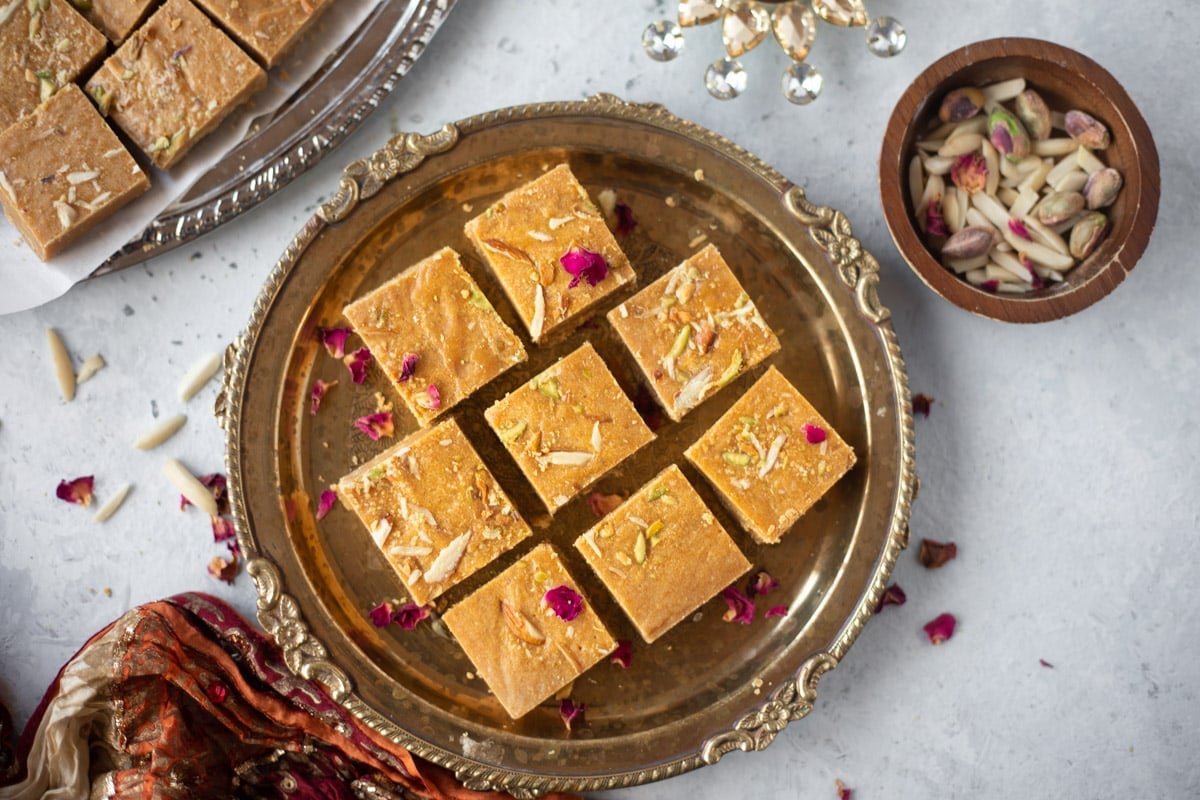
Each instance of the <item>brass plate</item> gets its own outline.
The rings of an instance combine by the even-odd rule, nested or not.
[[[604,95],[590,100],[505,109],[448,125],[434,135],[401,134],[379,153],[349,166],[334,199],[306,224],[268,278],[245,335],[231,346],[219,414],[227,430],[227,457],[236,526],[259,592],[259,620],[283,647],[292,670],[323,682],[353,713],[415,753],[452,769],[473,788],[500,788],[525,797],[552,790],[591,790],[645,783],[718,761],[729,749],[762,750],[786,724],[810,712],[819,676],[837,664],[863,627],[904,545],[914,482],[911,417],[905,369],[887,313],[877,300],[878,263],[859,247],[843,214],[811,204],[800,189],[734,144],[652,105],[633,105]],[[561,343],[531,350],[529,363],[501,377],[455,413],[535,531],[535,538],[450,593],[439,607],[464,596],[541,539],[556,543],[614,633],[635,643],[631,669],[601,662],[574,685],[573,698],[588,704],[587,725],[568,736],[552,703],[513,723],[488,693],[455,643],[428,622],[412,632],[373,628],[365,612],[382,599],[402,596],[404,591],[354,516],[342,508],[318,523],[313,516],[318,492],[384,446],[353,431],[351,419],[375,409],[375,390],[395,399],[378,372],[359,388],[317,342],[316,327],[339,323],[342,305],[443,245],[453,245],[514,330],[524,331],[462,234],[462,225],[498,195],[566,159],[592,194],[610,186],[632,206],[640,225],[623,241],[644,285],[709,240],[717,244],[785,346],[772,362],[800,387],[858,453],[859,463],[776,547],[758,546],[739,528],[680,454],[762,371],[744,376],[678,423],[660,428],[658,440],[599,488],[627,493],[671,461],[679,461],[752,562],[783,582],[750,626],[726,623],[719,597],[651,646],[645,645],[569,545],[594,519],[583,499],[566,507],[551,521],[482,421],[482,408],[589,337],[629,389],[634,369],[600,315]],[[315,377],[340,380],[315,417],[308,413],[308,390]],[[397,400],[398,438],[416,426]],[[763,609],[788,604],[789,616],[764,620]]]

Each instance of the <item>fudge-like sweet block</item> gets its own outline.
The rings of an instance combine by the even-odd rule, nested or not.
[[[418,431],[343,478],[338,485],[338,497],[358,515],[416,603],[423,605],[486,565],[531,534],[530,529],[452,418],[433,428]]]
[[[155,4],[155,0],[89,0],[86,7],[82,12],[86,19],[97,28],[115,45],[120,45],[147,16]]]
[[[479,287],[462,266],[457,252],[445,247],[345,308],[344,313],[422,427],[512,366],[527,359],[520,338],[503,322]]]
[[[702,437],[684,452],[687,458],[700,470],[738,520],[763,544],[776,544],[794,523],[856,463],[855,453],[797,389],[772,366]]]
[[[485,410],[486,421],[506,447],[551,514],[645,444],[655,438],[590,342],[585,344]]]
[[[530,183],[508,193],[465,226],[465,232],[498,279],[534,342],[540,342],[580,317],[583,312],[625,284],[636,282],[636,275],[596,206],[566,164],[561,164]],[[576,271],[590,259],[593,266],[573,275],[562,263],[564,255]]]
[[[46,260],[150,187],[147,177],[79,88],[69,83],[43,106],[0,133],[0,198],[6,215],[40,259]]]
[[[575,541],[576,547],[648,643],[652,642],[750,569],[749,562],[676,465],[671,465]]]
[[[634,357],[659,402],[673,420],[679,421],[685,414],[747,370],[780,349],[779,342],[714,245],[709,245],[609,312],[608,319]]]
[[[169,169],[240,104],[266,84],[266,73],[188,0],[167,0],[101,67],[85,85],[103,115],[107,114],[161,169]]]
[[[267,68],[275,66],[318,18],[330,3],[326,0],[197,0],[198,4],[222,27]]]
[[[61,87],[68,85],[103,57],[107,44],[103,35],[92,27],[67,0],[9,0],[0,3],[0,79],[0,130],[5,129],[47,100]]]
[[[442,618],[482,678],[511,717],[520,718],[615,650],[617,644],[561,561],[557,552],[548,544],[540,544],[490,582],[445,613]],[[562,602],[573,594],[575,601],[566,604],[570,610],[560,616],[552,599]]]

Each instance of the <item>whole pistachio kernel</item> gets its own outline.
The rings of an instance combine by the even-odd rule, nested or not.
[[[1089,114],[1078,110],[1071,110],[1066,113],[1064,123],[1067,133],[1082,146],[1091,150],[1102,150],[1107,148],[1111,142],[1110,133],[1104,125]]]
[[[1048,196],[1037,206],[1036,213],[1038,221],[1049,226],[1057,225],[1070,219],[1082,211],[1085,205],[1084,196],[1078,192],[1053,192]]]
[[[943,246],[941,253],[943,257],[954,259],[965,259],[976,258],[988,253],[995,242],[995,234],[991,228],[980,226],[970,226],[960,230],[949,238]]]
[[[1108,219],[1103,213],[1094,212],[1086,215],[1072,228],[1069,241],[1069,249],[1072,256],[1082,261],[1091,255],[1108,234],[1110,227]]]
[[[1106,167],[1091,174],[1084,187],[1083,192],[1088,210],[1094,210],[1109,206],[1114,202],[1123,184],[1122,176],[1115,168]]]
[[[1014,106],[1016,114],[1025,127],[1031,138],[1035,141],[1043,141],[1049,138],[1052,129],[1051,114],[1049,107],[1041,96],[1034,89],[1027,89],[1014,99]]]
[[[951,91],[943,99],[938,112],[939,119],[946,123],[952,123],[964,121],[974,117],[983,109],[985,102],[985,95],[980,89],[973,87],[966,87]]]
[[[1029,136],[1021,122],[1017,117],[1002,107],[997,107],[989,116],[987,129],[989,142],[1010,161],[1019,161],[1027,156],[1030,151],[1030,143]]]

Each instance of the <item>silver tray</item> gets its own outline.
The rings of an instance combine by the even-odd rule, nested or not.
[[[92,277],[128,267],[184,244],[251,209],[316,164],[357,129],[411,69],[457,0],[382,0],[355,31],[328,58],[321,67],[271,118],[261,121],[232,152],[153,221],[147,228],[92,272]]]

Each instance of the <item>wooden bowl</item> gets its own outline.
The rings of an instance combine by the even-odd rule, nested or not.
[[[1116,288],[1144,252],[1156,220],[1161,188],[1158,155],[1149,128],[1128,94],[1106,70],[1085,55],[1054,43],[1026,38],[998,38],[968,45],[941,58],[920,74],[898,101],[886,129],[880,159],[880,191],[885,218],[898,250],[923,282],[942,297],[973,313],[1008,322],[1041,322],[1062,318],[1088,307]],[[961,86],[980,86],[1022,76],[1056,110],[1082,109],[1109,127],[1113,143],[1099,154],[1103,161],[1121,172],[1125,183],[1115,203],[1106,210],[1112,226],[1106,239],[1088,258],[1068,272],[1064,281],[1024,295],[993,294],[971,285],[937,261],[915,223],[906,172],[917,141],[937,119],[939,104],[946,93]]]

